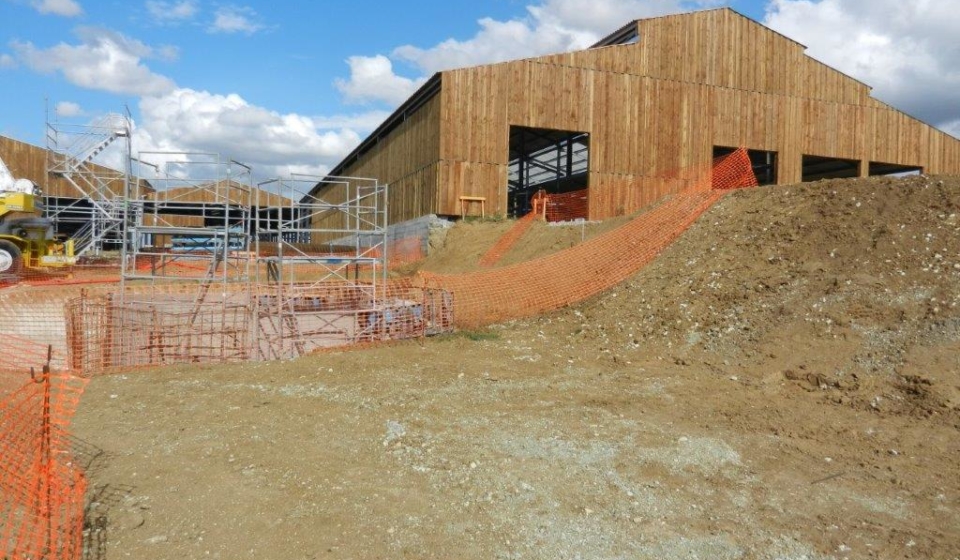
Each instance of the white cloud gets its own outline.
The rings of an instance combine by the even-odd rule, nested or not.
[[[153,72],[143,62],[150,58],[172,58],[177,52],[169,47],[156,48],[113,31],[99,28],[79,28],[77,44],[62,43],[48,48],[40,48],[30,43],[13,43],[17,59],[36,72],[61,73],[67,81],[82,87],[139,96],[139,113],[133,139],[134,151],[215,152],[253,166],[257,177],[284,175],[293,172],[323,174],[359,143],[361,134],[373,129],[388,115],[383,111],[359,112],[355,114],[318,117],[272,111],[249,103],[237,94],[220,94],[178,87],[171,79]],[[86,114],[78,104],[64,100],[55,107],[59,116],[81,116]],[[123,156],[116,150],[108,150],[101,154],[101,163],[119,165]]]
[[[215,13],[215,18],[208,31],[215,33],[239,33],[252,34],[264,28],[264,25],[258,21],[258,17],[255,11],[251,7],[231,6],[225,6],[217,9]]]
[[[0,55],[0,69],[9,69],[16,68],[18,65],[14,57],[8,54],[4,53]]]
[[[112,93],[143,95],[159,94],[173,89],[175,85],[171,79],[153,72],[142,63],[142,59],[158,56],[164,57],[170,54],[162,49],[157,51],[141,42],[110,30],[99,28],[83,27],[78,30],[80,44],[72,45],[62,43],[46,49],[37,48],[31,43],[14,42],[13,47],[19,60],[35,71],[46,73],[60,72],[70,83],[84,88],[107,91]]]
[[[768,6],[764,23],[809,47],[808,54],[874,87],[875,96],[908,113],[942,128],[953,126],[953,134],[957,132],[956,123],[960,121],[960,43],[955,36],[960,26],[960,12],[952,0],[928,0],[913,2],[897,0],[772,0]]]
[[[393,57],[412,63],[425,73],[430,74],[436,71],[585,48],[632,20],[682,11],[718,3],[714,0],[687,2],[680,0],[595,0],[586,8],[581,0],[547,0],[527,7],[527,17],[505,21],[483,18],[478,23],[481,29],[472,37],[465,40],[449,39],[427,49],[406,45],[397,48],[392,52]]]
[[[198,12],[198,6],[196,0],[167,1],[159,0],[148,0],[145,4],[148,14],[153,18],[154,23],[163,24],[176,24],[192,20]]]
[[[32,0],[30,5],[42,14],[52,14],[67,17],[74,17],[80,15],[83,11],[80,5],[74,0]]]
[[[485,17],[478,21],[479,29],[473,37],[461,40],[451,38],[427,48],[405,44],[393,50],[389,56],[350,57],[347,61],[351,71],[350,79],[334,82],[347,102],[382,101],[394,106],[403,101],[425,78],[412,79],[395,74],[390,58],[412,64],[425,76],[444,70],[585,48],[631,20],[720,4],[723,0],[594,0],[587,9],[581,0],[545,0],[540,3],[527,6],[525,17],[503,21]]]
[[[56,103],[55,110],[56,115],[62,117],[72,117],[81,116],[85,114],[80,105],[74,102],[66,101]]]
[[[324,120],[291,113],[284,114],[251,104],[236,94],[223,95],[185,88],[179,88],[161,95],[144,97],[139,103],[140,119],[133,136],[136,151],[215,152],[252,166],[258,177],[284,175],[292,172],[323,174],[339,161],[357,145],[361,139],[359,131],[346,125],[373,122],[362,115]]]
[[[336,87],[343,95],[346,102],[351,103],[362,103],[370,101],[383,101],[393,106],[398,105],[417,89],[423,83],[423,79],[415,80],[399,76],[393,72],[392,62],[385,56],[377,55],[372,57],[360,56],[348,57],[347,62],[350,67],[351,75],[349,80],[338,79],[334,82]]]
[[[162,45],[154,50],[154,54],[158,59],[169,62],[177,60],[179,56],[179,48],[172,45]]]
[[[315,126],[320,129],[325,129],[348,128],[356,130],[371,131],[384,121],[391,113],[385,110],[372,110],[366,112],[354,114],[343,115],[317,116],[312,116],[311,119]]]

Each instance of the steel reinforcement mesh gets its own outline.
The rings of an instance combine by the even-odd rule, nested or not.
[[[757,182],[745,150],[741,149],[716,159],[695,183],[617,229],[565,250],[537,259],[514,265],[478,272],[453,275],[421,273],[422,285],[449,291],[453,294],[457,328],[473,328],[497,322],[536,315],[586,299],[623,281],[646,265],[730,189],[756,186]],[[497,261],[520,237],[529,225],[523,218],[505,237],[507,242],[498,244],[483,259],[488,263]]]
[[[122,300],[113,294],[84,292],[65,301],[64,321],[66,334],[64,347],[68,368],[89,375],[123,369],[187,363],[221,363],[257,360],[291,359],[320,350],[362,343],[423,337],[453,330],[452,297],[442,290],[426,289],[403,280],[381,288],[339,282],[295,284],[256,284],[252,286],[228,286],[227,291],[211,291],[199,300],[189,286],[168,286],[166,290],[127,294]]]

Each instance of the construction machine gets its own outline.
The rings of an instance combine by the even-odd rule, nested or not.
[[[32,181],[25,179],[15,179],[4,162],[0,158],[0,282],[16,282],[27,272],[68,266],[75,264],[73,241],[56,236],[52,221],[41,216],[40,190]]]

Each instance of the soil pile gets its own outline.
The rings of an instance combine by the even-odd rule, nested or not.
[[[954,418],[960,404],[959,376],[926,367],[939,362],[956,366],[960,328],[960,179],[918,176],[904,179],[880,178],[826,181],[792,186],[738,191],[722,200],[652,264],[627,283],[565,315],[575,325],[569,333],[615,354],[645,352],[655,348],[681,362],[695,355],[712,355],[712,360],[744,367],[774,368],[815,388],[824,386],[854,393],[871,393],[878,377],[895,385],[894,402],[870,401],[869,406],[918,408],[928,413],[950,411]]]

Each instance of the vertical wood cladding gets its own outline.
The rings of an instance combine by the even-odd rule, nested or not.
[[[381,184],[388,183],[389,224],[439,211],[438,189],[440,168],[439,156],[440,128],[440,96],[435,96],[413,113],[403,122],[345,169],[344,176],[377,178]],[[345,190],[338,187],[321,188],[314,194],[329,202],[339,203]],[[331,227],[342,227],[339,222]],[[317,223],[324,228],[323,220]]]
[[[50,196],[70,198],[81,198],[85,195],[75,186],[61,176],[48,175],[46,171],[47,167],[47,149],[0,135],[0,156],[16,179],[29,179],[42,188],[44,193]],[[122,196],[124,188],[123,180],[119,178],[108,182],[103,196]],[[94,164],[90,164],[91,170],[100,170],[112,176],[119,176],[119,172]],[[150,192],[150,187],[145,184],[143,187],[146,192]],[[85,183],[78,181],[81,185]]]
[[[683,187],[711,162],[713,146],[738,146],[778,152],[778,182],[800,181],[802,154],[924,167],[928,173],[960,173],[960,141],[872,98],[866,85],[805,55],[804,46],[729,9],[719,9],[637,21],[638,42],[442,72],[441,93],[347,169],[349,175],[372,176],[391,184],[391,223],[427,213],[458,214],[460,196],[484,196],[488,214],[505,213],[510,125],[590,133],[590,216],[595,219],[629,212]]]
[[[627,212],[685,186],[710,161],[713,145],[740,146],[779,152],[781,182],[798,181],[802,154],[921,166],[930,172],[960,172],[958,141],[869,97],[869,87],[803,54],[803,46],[730,10],[723,9],[638,21],[639,42],[447,72],[443,76],[441,164],[461,171],[482,167],[484,172],[460,172],[441,177],[441,213],[455,213],[459,195],[486,196],[491,212],[505,212],[506,137],[510,125],[590,132],[591,217],[600,218]]]

